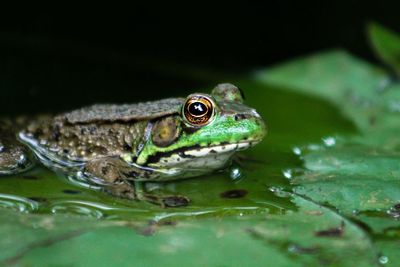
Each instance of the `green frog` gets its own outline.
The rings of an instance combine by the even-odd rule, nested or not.
[[[210,94],[194,93],[185,98],[171,98],[155,101],[124,105],[98,104],[54,116],[43,116],[30,120],[23,119],[18,122],[4,122],[0,127],[0,174],[7,175],[14,174],[25,170],[31,166],[30,152],[46,167],[105,191],[115,196],[127,199],[142,200],[166,207],[188,205],[189,199],[184,196],[161,196],[149,194],[139,189],[142,182],[162,182],[204,175],[225,168],[230,162],[235,152],[253,146],[261,141],[266,133],[265,123],[255,110],[243,104],[244,97],[239,88],[231,84],[218,84]],[[24,125],[17,131],[13,130],[16,125]]]

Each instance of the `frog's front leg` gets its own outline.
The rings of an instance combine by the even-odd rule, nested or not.
[[[163,207],[176,207],[188,205],[189,199],[184,196],[163,196],[151,194],[144,191],[140,185],[142,182],[134,181],[140,178],[152,176],[151,171],[132,166],[121,159],[117,157],[104,157],[91,160],[85,165],[84,174],[92,181],[102,186],[107,193],[121,198],[144,201],[159,205]]]
[[[0,122],[0,175],[9,175],[19,173],[26,170],[33,165],[30,157],[27,148],[17,141],[16,136],[16,123],[9,121],[11,120],[1,119]]]

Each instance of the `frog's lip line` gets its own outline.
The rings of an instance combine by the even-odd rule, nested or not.
[[[234,143],[223,144],[215,145],[207,147],[202,147],[194,149],[190,149],[184,152],[185,155],[189,155],[197,157],[200,157],[215,153],[225,153],[235,151],[243,150],[250,147],[255,145],[261,141],[262,140],[253,140],[249,141],[245,141]]]
[[[243,150],[250,147],[255,145],[263,139],[251,139],[253,140],[248,140],[235,143],[222,143],[222,144],[205,147],[201,147],[200,145],[196,145],[191,147],[184,150],[180,149],[176,149],[171,151],[165,152],[159,152],[154,155],[150,156],[146,164],[153,164],[162,161],[166,163],[170,160],[175,161],[176,158],[180,158],[181,160],[185,161],[191,158],[198,158],[212,155],[216,155],[224,153],[232,153],[235,151]]]

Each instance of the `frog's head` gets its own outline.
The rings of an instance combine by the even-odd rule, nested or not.
[[[260,142],[266,134],[265,124],[259,114],[253,109],[243,104],[243,94],[237,87],[231,84],[220,84],[213,89],[211,95],[198,93],[189,95],[183,103],[178,115],[173,115],[158,119],[154,123],[148,140],[144,145],[139,154],[136,162],[141,165],[147,165],[152,167],[165,168],[208,169],[213,170],[223,167],[235,151],[246,149]]]

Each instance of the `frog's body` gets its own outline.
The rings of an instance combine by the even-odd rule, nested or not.
[[[59,170],[71,176],[83,176],[87,181],[101,185],[108,191],[115,195],[126,198],[141,198],[164,205],[179,205],[186,202],[186,198],[157,197],[144,194],[139,196],[135,191],[132,181],[165,181],[202,175],[226,167],[235,151],[244,149],[258,143],[265,136],[265,125],[255,110],[244,105],[241,93],[236,87],[230,84],[221,84],[214,89],[211,95],[199,94],[190,95],[186,100],[182,98],[171,98],[157,101],[125,105],[95,105],[59,115],[55,117],[43,117],[29,123],[18,135],[20,141],[28,146],[42,163],[52,169]],[[2,158],[10,157],[9,153],[0,152],[0,174],[8,168],[8,173],[17,172],[19,168],[2,165]],[[21,162],[15,160],[16,164],[22,166]],[[21,151],[18,156],[25,155]]]

